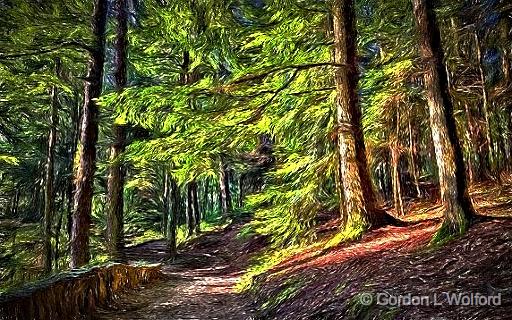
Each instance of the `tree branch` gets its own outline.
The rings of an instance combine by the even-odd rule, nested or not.
[[[275,67],[268,70],[259,74],[251,74],[236,80],[229,84],[240,84],[245,82],[256,81],[260,80],[274,73],[290,69],[302,70],[320,67],[326,66],[341,67],[346,67],[346,64],[339,64],[332,62],[319,62],[321,63],[302,64],[294,65],[290,65]]]
[[[77,41],[66,41],[52,47],[44,48],[37,50],[33,50],[29,52],[25,52],[13,54],[0,54],[0,60],[8,60],[20,58],[29,56],[33,56],[38,55],[50,53],[66,48],[76,48],[84,50],[90,53],[94,53],[95,49],[92,47]]]
[[[246,125],[252,123],[260,118],[263,112],[266,108],[266,107],[272,103],[275,98],[279,95],[279,93],[288,88],[291,83],[295,80],[298,74],[299,70],[300,69],[296,69],[290,78],[279,88],[274,92],[273,96],[262,105],[256,109],[256,111],[252,114],[250,118],[239,123],[239,124],[243,124]]]

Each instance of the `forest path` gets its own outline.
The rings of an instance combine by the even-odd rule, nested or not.
[[[181,249],[180,253],[173,263],[163,263],[162,270],[167,277],[164,281],[142,288],[138,291],[129,293],[119,299],[111,309],[98,311],[93,319],[171,319],[175,320],[188,319],[253,319],[253,310],[250,305],[250,301],[244,296],[236,292],[234,288],[240,277],[247,262],[250,249],[248,243],[237,239],[238,232],[244,223],[238,221],[222,230],[206,233],[191,241],[186,247]],[[157,262],[165,257],[166,245],[164,241],[154,241],[128,249],[127,254],[129,260],[144,260],[152,262]]]

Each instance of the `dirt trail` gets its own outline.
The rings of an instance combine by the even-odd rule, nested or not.
[[[173,263],[164,263],[162,269],[168,278],[160,283],[149,286],[120,298],[110,310],[99,310],[93,319],[170,319],[174,320],[189,319],[232,319],[237,320],[254,319],[254,311],[251,306],[248,298],[235,292],[234,287],[241,275],[250,253],[250,246],[235,238],[239,229],[244,223],[238,223],[228,227],[222,231],[207,233],[196,239],[185,248],[181,250],[179,255]],[[127,255],[130,260],[144,260],[156,263],[165,257],[165,243],[161,241],[154,241],[128,250]]]

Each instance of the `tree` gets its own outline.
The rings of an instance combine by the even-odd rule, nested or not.
[[[474,211],[467,187],[466,174],[462,153],[457,133],[455,120],[453,116],[453,107],[449,96],[447,74],[443,62],[444,55],[440,35],[432,5],[431,0],[412,0],[413,8],[418,30],[420,55],[425,65],[424,77],[425,93],[429,110],[429,116],[438,169],[441,199],[444,208],[444,224],[434,240],[442,240],[444,237],[463,233],[468,227],[474,215]]]
[[[231,213],[232,209],[231,194],[230,190],[229,177],[229,170],[228,166],[224,157],[221,157],[219,171],[219,182],[220,192],[219,197],[221,205],[221,212],[224,217]]]
[[[79,164],[76,176],[73,220],[71,242],[71,268],[78,268],[88,263],[90,259],[89,244],[89,235],[91,220],[94,175],[96,168],[96,145],[98,137],[98,106],[95,100],[100,96],[102,89],[105,43],[105,34],[107,15],[108,0],[95,0],[92,21],[93,41],[94,41],[88,64],[88,71],[85,81],[84,100],[81,125],[79,159]]]
[[[358,101],[358,81],[359,77],[357,67],[357,38],[354,2],[350,0],[335,0],[332,8],[334,35],[334,51],[336,100],[338,155],[343,195],[341,205],[345,207],[341,209],[343,223],[342,227],[344,235],[349,238],[356,237],[366,230],[384,225],[392,220],[383,211],[378,210],[367,163],[366,152],[361,122],[361,111]]]
[[[114,123],[113,127],[114,141],[110,149],[110,156],[111,164],[109,169],[108,184],[108,203],[107,236],[109,239],[109,247],[110,255],[116,260],[123,260],[122,254],[124,246],[123,217],[124,207],[124,200],[123,195],[125,175],[125,170],[120,157],[125,150],[126,138],[126,129],[124,125]],[[114,62],[115,66],[114,74],[116,91],[121,92],[127,84],[127,51],[128,41],[127,37],[128,27],[128,13],[127,0],[116,0],[115,4],[116,22],[117,22],[116,35],[114,46],[115,56]]]
[[[55,194],[54,185],[55,151],[57,139],[57,128],[59,120],[58,115],[58,94],[57,87],[54,85],[51,90],[50,126],[48,138],[46,168],[44,206],[44,271],[47,273],[51,272],[53,259],[51,242],[52,234],[52,224],[55,213]],[[55,71],[57,76],[60,76],[61,70],[61,61],[57,57],[55,60]]]

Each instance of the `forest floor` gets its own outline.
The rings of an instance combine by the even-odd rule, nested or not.
[[[184,247],[180,249],[180,253],[173,262],[166,262],[166,243],[162,241],[153,241],[127,249],[127,259],[134,261],[163,262],[162,269],[166,277],[164,281],[144,287],[134,293],[128,293],[122,297],[108,310],[99,310],[93,319],[132,319],[136,320],[151,319],[170,319],[174,320],[191,319],[252,319],[254,311],[251,307],[251,303],[247,296],[236,292],[234,288],[248,264],[252,249],[249,242],[238,239],[238,235],[241,228],[247,221],[242,220],[234,223],[223,229],[205,233],[190,242]]]
[[[100,310],[97,319],[323,319],[512,319],[512,219],[496,219],[476,224],[463,236],[439,247],[430,247],[429,242],[440,223],[440,206],[432,202],[413,203],[405,220],[419,222],[407,227],[387,227],[369,232],[361,240],[328,249],[324,245],[335,231],[336,221],[331,221],[322,227],[323,239],[299,253],[285,259],[257,277],[249,294],[238,294],[234,288],[258,251],[264,252],[262,239],[240,240],[238,233],[244,225],[243,221],[235,223],[223,230],[207,233],[189,243],[174,263],[162,266],[169,280],[142,289],[137,293],[122,297],[112,310]],[[509,180],[498,183],[487,183],[473,186],[471,194],[479,214],[496,217],[512,217],[512,185]],[[157,241],[132,248],[128,253],[130,258],[157,262],[165,257],[165,244]],[[500,296],[500,305],[455,305],[449,298],[452,294],[464,296],[472,293],[488,296]],[[389,297],[422,296],[421,306],[413,306],[404,299],[400,305],[393,303]]]

